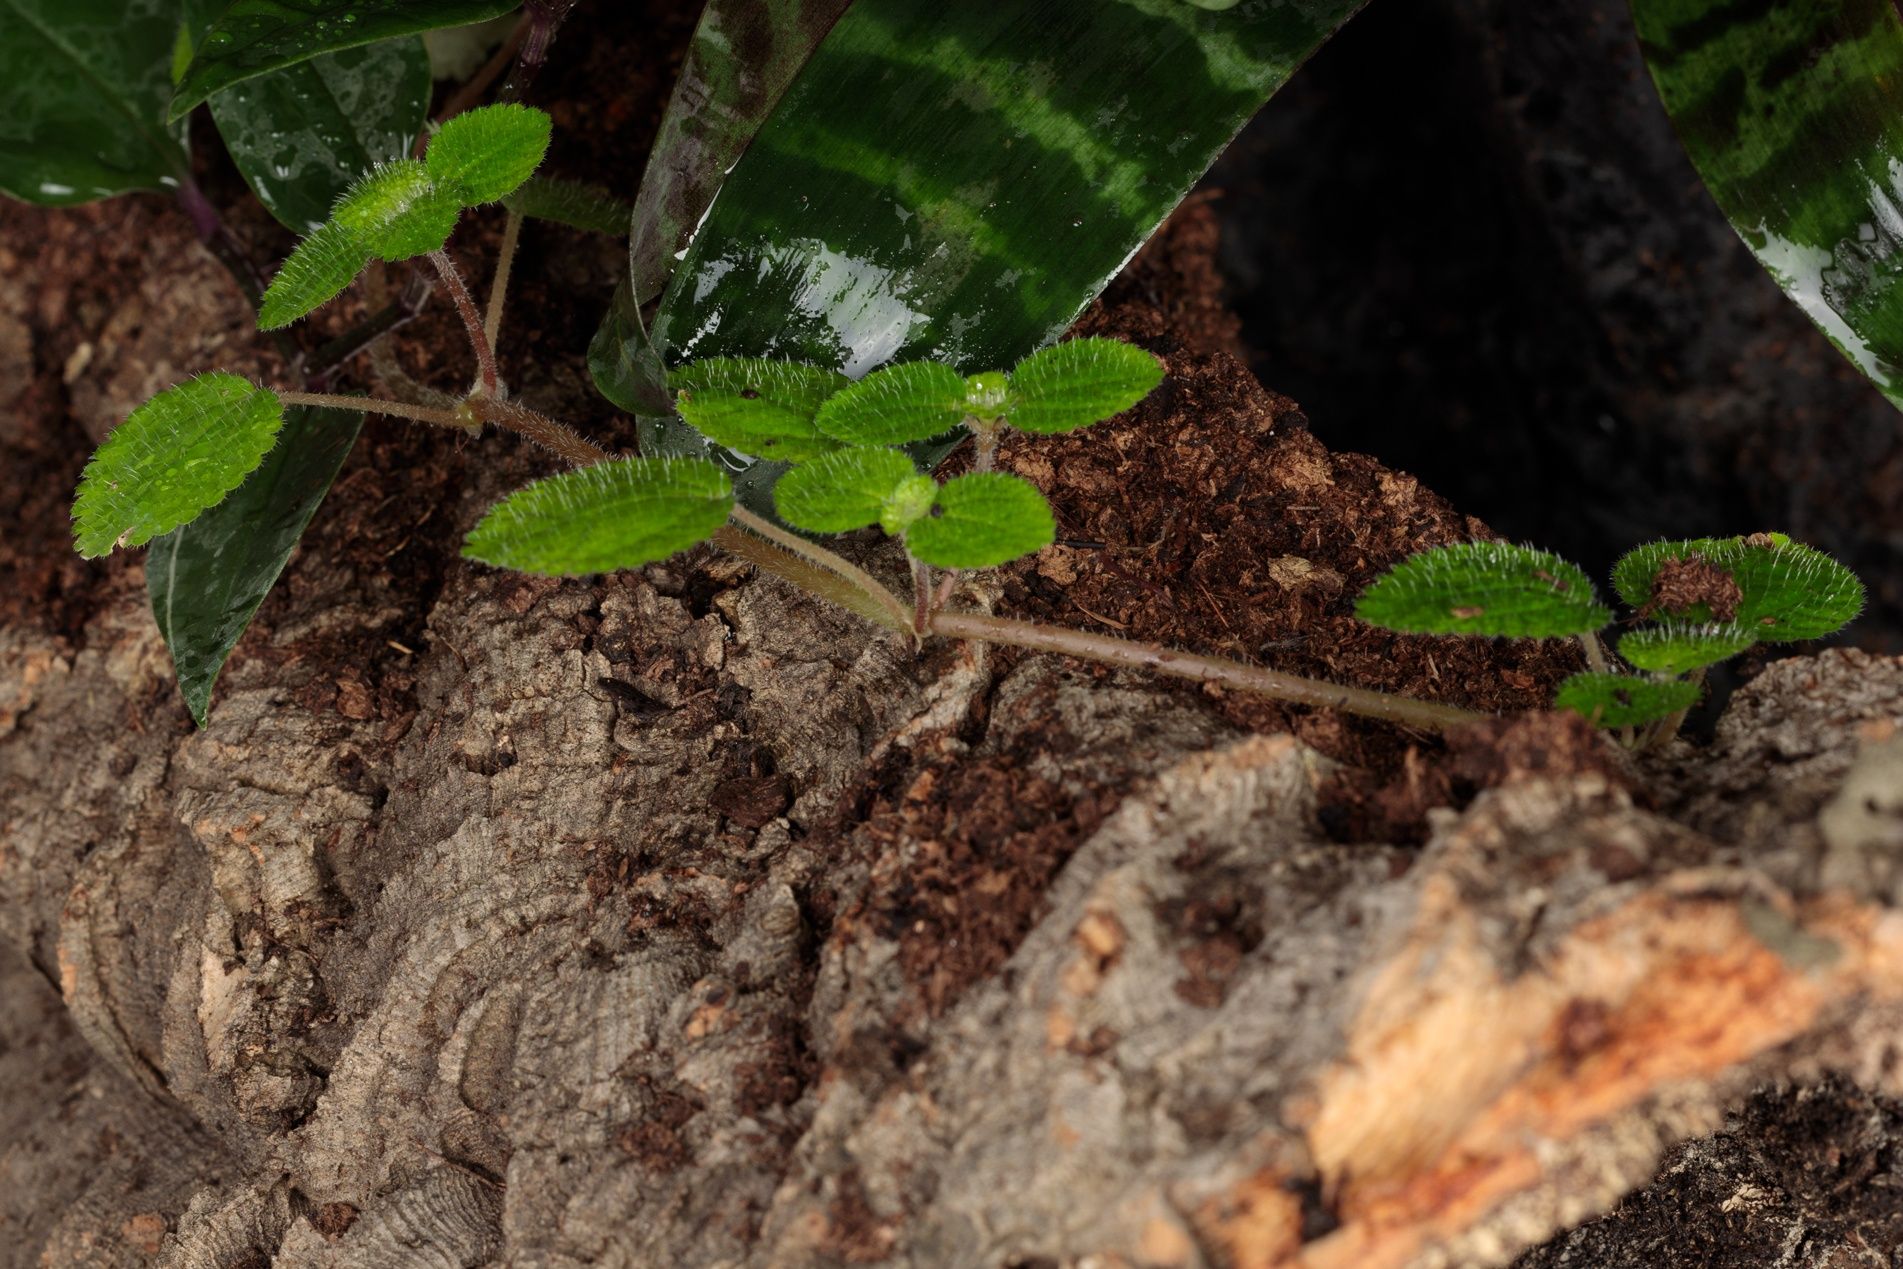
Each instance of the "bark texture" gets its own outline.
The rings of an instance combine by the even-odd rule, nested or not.
[[[800,1265],[1401,1267],[1502,1264],[1668,1173],[1613,1217],[1530,1254],[1537,1265],[1655,1264],[1662,1236],[1644,1214],[1677,1200],[1722,1265],[1789,1242],[1794,1265],[1877,1264],[1896,1223],[1865,1191],[1894,1184],[1903,963],[1898,802],[1903,663],[1843,650],[1775,664],[1739,693],[1713,742],[1634,769],[1574,719],[1521,715],[1462,738],[1479,796],[1449,795],[1421,751],[1388,734],[1396,788],[1430,804],[1423,843],[1361,839],[1338,794],[1357,774],[1322,752],[1334,730],[1250,732],[1230,701],[1050,659],[909,648],[782,586],[705,555],[595,583],[547,583],[453,563],[455,535],[528,468],[509,453],[453,479],[374,436],[224,682],[207,731],[186,728],[135,567],[105,566],[69,588],[84,621],[21,620],[0,635],[0,1255],[13,1264],[191,1267]],[[1844,1197],[1764,1172],[1782,1084],[1850,1113],[1830,1140],[1869,1164]],[[1236,435],[1296,428],[1288,404],[1252,388],[1240,401],[1191,397]],[[167,372],[103,340],[101,413],[112,414]],[[1293,436],[1313,498],[1375,466]],[[1376,471],[1392,515],[1447,517],[1416,484]],[[1219,355],[1171,357],[1178,383],[1213,375]],[[368,518],[398,496],[428,513]]]

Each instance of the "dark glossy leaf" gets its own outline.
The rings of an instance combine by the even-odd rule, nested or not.
[[[629,231],[630,272],[617,289],[613,305],[590,350],[590,368],[600,391],[625,410],[653,415],[666,414],[669,398],[667,380],[638,311],[658,297],[725,177],[821,39],[852,0],[708,0],[649,156],[632,215],[621,231]]]
[[[1372,584],[1357,603],[1356,616],[1362,621],[1398,632],[1513,637],[1559,637],[1595,632],[1610,622],[1612,614],[1596,597],[1591,582],[1579,568],[1550,553],[1504,543],[1463,543],[1433,548],[1408,557]]]
[[[1053,514],[1042,493],[1028,481],[1012,475],[994,472],[969,474],[951,480],[939,489],[930,514],[918,519],[905,530],[907,552],[924,563],[945,568],[984,568],[999,565],[1048,547],[1056,538]]]
[[[895,449],[845,449],[794,467],[779,479],[774,491],[777,512],[788,524],[815,533],[844,533],[880,522],[888,504],[900,487],[918,476],[910,459]],[[929,510],[937,485],[925,476],[926,490],[921,514]]]
[[[1698,684],[1682,680],[1661,680],[1607,673],[1581,673],[1570,677],[1561,684],[1555,696],[1555,708],[1580,713],[1601,727],[1610,728],[1640,725],[1666,718],[1694,705],[1702,692]]]
[[[523,216],[545,220],[584,230],[618,237],[627,232],[631,207],[597,185],[542,177],[533,177],[503,201],[509,209]]]
[[[465,541],[464,556],[497,566],[549,576],[572,576],[630,568],[661,560],[706,539],[728,519],[734,499],[728,477],[716,464],[702,459],[640,459],[607,461],[532,483],[491,508]]]
[[[122,546],[139,546],[190,521],[239,487],[272,447],[284,417],[277,394],[227,373],[198,376],[163,392],[134,410],[100,445],[83,471],[73,508],[76,549],[90,559]]]
[[[1903,167],[1903,23],[1890,0],[1632,0],[1642,48],[1667,110],[1709,191],[1756,257],[1836,345],[1893,400],[1903,405],[1903,221],[1896,175]]]
[[[213,685],[229,655],[283,569],[302,534],[332,484],[359,431],[363,416],[355,412],[299,408],[288,411],[276,444],[261,466],[229,497],[186,526],[154,540],[147,551],[146,576],[155,618],[170,650],[185,700],[199,726],[205,723]]]
[[[773,355],[838,367],[855,378],[891,360],[941,359],[967,372],[999,369],[1058,337],[1179,200],[1240,126],[1314,48],[1359,6],[1359,0],[1243,4],[1217,12],[1173,0],[1095,4],[1042,0],[962,4],[931,0],[857,0],[838,21],[720,190],[654,320],[654,338],[672,360],[719,355]],[[661,424],[643,435],[649,453],[697,446],[688,428]]]
[[[179,31],[181,0],[0,0],[0,193],[42,204],[70,205],[126,192],[175,185],[187,166],[183,145],[164,125],[172,59]]]
[[[210,110],[234,162],[262,203],[284,224],[302,235],[322,224],[350,184],[374,165],[407,157],[427,117],[432,85],[428,60],[419,39],[392,40],[319,57],[239,84],[211,99]]]
[[[520,0],[232,0],[207,31],[182,77],[171,103],[171,118],[179,119],[211,95],[240,82],[324,54],[443,27],[462,25],[493,18],[517,8]]]

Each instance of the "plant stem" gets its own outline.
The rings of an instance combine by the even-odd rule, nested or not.
[[[1064,628],[975,614],[941,612],[932,618],[928,632],[947,638],[986,642],[1061,654],[1188,680],[1216,684],[1294,704],[1335,709],[1422,729],[1442,730],[1483,720],[1488,716],[1456,707],[1364,689],[1345,687],[1228,660],[1178,652],[1156,645],[1122,640]]]
[[[903,606],[890,591],[874,582],[872,592],[834,572],[729,523],[716,530],[711,539],[714,545],[851,612],[876,625],[907,635],[913,634]]]
[[[468,425],[452,411],[424,405],[389,401],[377,398],[321,393],[293,392],[277,392],[277,396],[284,404],[369,412],[462,429]]]
[[[545,63],[549,49],[577,0],[528,0],[524,11],[529,24],[515,68],[499,94],[499,99],[506,102],[522,100],[528,88]]]
[[[1602,644],[1596,633],[1586,632],[1577,636],[1584,651],[1589,665],[1592,670],[1599,673],[1611,673],[1610,666]]]
[[[429,252],[429,258],[443,281],[462,319],[480,369],[480,380],[483,393],[492,398],[499,395],[499,378],[492,350],[484,329],[483,322],[472,297],[458,269],[444,250]]]
[[[499,338],[505,302],[509,286],[514,258],[519,244],[522,216],[512,209],[508,214],[483,328],[486,339],[492,351],[499,346]]]
[[[478,395],[470,397],[465,404],[477,418],[517,432],[578,466],[586,466],[609,459],[612,455],[606,450],[589,441],[568,425],[513,402]]]
[[[885,614],[879,623],[901,631],[912,630],[912,617],[905,605],[893,592],[861,569],[834,553],[797,535],[784,530],[736,503],[731,514],[734,523],[796,555],[842,578],[867,596]]]
[[[1647,733],[1639,747],[1640,752],[1648,752],[1669,743],[1678,735],[1689,712],[1689,706],[1661,720]],[[1691,672],[1688,677],[1690,681],[1702,687],[1707,675],[1707,667],[1699,667]]]
[[[910,561],[914,587],[914,607],[913,622],[915,633],[921,635],[926,631],[933,606],[931,574],[928,566],[915,558]]]

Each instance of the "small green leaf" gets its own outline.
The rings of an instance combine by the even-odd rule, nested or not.
[[[493,507],[467,537],[464,556],[500,567],[549,576],[574,576],[631,568],[661,560],[704,540],[726,521],[733,503],[732,485],[725,472],[709,460],[673,459],[615,459],[529,484]]]
[[[552,120],[548,113],[518,104],[506,103],[475,108],[449,119],[430,141],[426,156],[429,174],[440,188],[468,207],[500,201],[519,189],[542,163],[551,140]]]
[[[266,332],[288,326],[343,292],[368,263],[371,255],[347,229],[330,221],[302,240],[279,270],[265,291],[260,308],[259,329]]]
[[[100,446],[82,475],[74,506],[75,536],[78,553],[89,558],[102,556],[119,546],[136,546],[187,523],[238,487],[268,452],[284,418],[277,395],[230,374],[216,373],[196,378],[160,394],[134,411]]]
[[[747,455],[797,462],[838,450],[840,443],[818,432],[814,417],[828,398],[850,384],[843,374],[809,365],[768,359],[710,358],[685,366],[671,376],[678,393],[677,409],[688,423],[717,443]]]
[[[633,206],[616,198],[606,189],[592,184],[542,177],[532,177],[503,201],[509,209],[523,216],[563,224],[570,227],[616,237],[628,235]]]
[[[1728,623],[1689,624],[1673,622],[1628,632],[1619,639],[1618,648],[1620,655],[1633,666],[1641,670],[1679,675],[1729,659],[1751,647],[1758,639],[1750,630]]]
[[[332,217],[369,255],[390,262],[398,262],[444,248],[462,212],[458,201],[438,187],[422,162],[407,159],[379,166],[357,181],[336,205]]]
[[[1727,620],[1768,643],[1822,638],[1846,626],[1861,611],[1866,595],[1862,584],[1851,571],[1827,555],[1777,534],[1757,534],[1746,537],[1695,539],[1648,544],[1629,553],[1615,565],[1614,584],[1623,600],[1642,610],[1657,608],[1691,621]],[[1690,598],[1705,594],[1712,599]]]
[[[906,477],[896,486],[885,500],[879,515],[880,526],[887,534],[895,536],[903,534],[914,524],[930,515],[936,503],[940,488],[936,480],[927,475],[917,474]]]
[[[888,501],[901,486],[917,474],[911,459],[897,450],[873,448],[844,449],[798,465],[781,476],[773,492],[777,512],[788,524],[813,532],[841,534],[879,522]]]
[[[1136,405],[1163,381],[1163,367],[1155,356],[1128,343],[1104,338],[1082,338],[1050,346],[1028,355],[1011,373],[1010,382],[1014,397],[1009,416],[1011,425],[1023,431],[1044,434],[1068,432],[1112,417]]]
[[[1561,684],[1555,696],[1555,708],[1579,712],[1600,727],[1609,728],[1640,725],[1668,717],[1695,704],[1701,693],[1700,685],[1684,680],[1659,680],[1626,675],[1588,672],[1573,675]]]
[[[231,652],[282,571],[356,439],[364,416],[354,411],[296,408],[286,411],[285,422],[270,453],[235,492],[190,523],[151,541],[146,555],[146,581],[154,615],[173,660],[181,691],[196,723],[204,726],[214,683]]]
[[[1035,486],[1016,476],[993,472],[967,474],[941,486],[932,514],[916,521],[904,534],[908,552],[923,563],[946,568],[984,568],[998,565],[1048,547],[1055,539],[1055,522],[1048,502]]]
[[[816,421],[820,432],[854,445],[897,445],[930,439],[958,427],[967,415],[965,379],[949,366],[938,362],[911,362],[880,370],[836,393],[820,410]]]
[[[439,28],[485,21],[515,9],[521,0],[406,0],[370,4],[362,0],[232,0],[201,40],[171,102],[171,119],[178,120],[211,95],[241,81],[327,53]]]
[[[1001,419],[1011,407],[1012,397],[1009,377],[1004,372],[992,371],[969,376],[966,381],[966,411],[971,417],[988,422]]]
[[[1430,549],[1409,557],[1373,584],[1357,603],[1356,614],[1364,622],[1398,632],[1520,637],[1556,637],[1594,632],[1610,622],[1611,612],[1597,600],[1588,577],[1575,566],[1550,553],[1501,543],[1464,543]]]

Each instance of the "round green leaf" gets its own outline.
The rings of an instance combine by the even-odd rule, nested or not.
[[[533,483],[494,506],[465,540],[464,556],[497,566],[549,576],[574,576],[635,567],[663,559],[706,539],[727,520],[733,501],[732,485],[724,471],[707,459],[616,459]]]
[[[1550,553],[1502,543],[1463,543],[1429,549],[1407,558],[1371,586],[1357,604],[1356,615],[1365,622],[1398,632],[1520,637],[1558,637],[1594,632],[1610,622],[1611,612],[1597,600],[1589,579],[1580,569]]]
[[[949,568],[978,568],[995,566],[1043,549],[1055,540],[1055,522],[1048,502],[1035,486],[1017,476],[994,472],[967,474],[941,486],[932,513],[916,521],[904,534],[907,551],[925,564]]]
[[[1828,555],[1777,534],[1756,534],[1745,537],[1695,539],[1648,544],[1625,555],[1614,568],[1614,583],[1623,600],[1642,610],[1661,608],[1670,615],[1692,621],[1724,620],[1752,633],[1758,641],[1773,642],[1813,639],[1831,635],[1855,618],[1864,605],[1865,589],[1855,575]],[[1713,580],[1701,588],[1716,597],[1710,602],[1673,603],[1674,595],[1697,594],[1701,587],[1675,593],[1668,568],[1695,578],[1706,576]]]
[[[819,432],[813,419],[826,400],[851,383],[843,374],[815,366],[767,359],[712,358],[687,365],[672,374],[671,383],[677,390],[677,408],[687,422],[715,442],[746,455],[797,462],[838,450],[840,442]]]
[[[542,163],[551,139],[552,120],[548,113],[515,103],[503,103],[471,109],[448,120],[430,141],[426,155],[429,174],[444,192],[469,207],[502,200],[522,186]]]
[[[949,366],[935,362],[913,362],[893,366],[874,373],[836,393],[820,410],[815,422],[821,432],[849,444],[869,446],[899,445],[930,439],[958,427],[967,415],[965,379]]]
[[[912,461],[899,451],[888,449],[844,449],[796,466],[781,476],[774,490],[775,508],[787,523],[812,532],[839,533],[862,528],[880,521],[886,503],[900,486],[916,474]]]
[[[75,543],[80,555],[97,558],[120,546],[137,546],[189,522],[239,486],[270,449],[284,418],[281,403],[274,393],[230,374],[218,373],[198,377],[158,395],[134,411],[101,445],[83,472],[74,505]]]
[[[1008,415],[1011,425],[1023,431],[1046,434],[1069,432],[1112,417],[1136,405],[1163,381],[1163,367],[1155,356],[1128,343],[1104,338],[1082,338],[1046,347],[1024,358],[1009,375],[1014,398]]]
[[[1580,713],[1599,726],[1609,728],[1640,725],[1668,717],[1695,704],[1701,691],[1698,684],[1682,680],[1662,680],[1607,673],[1580,673],[1565,680],[1556,692],[1555,707]]]
[[[1685,623],[1668,623],[1629,632],[1621,637],[1618,644],[1619,653],[1629,663],[1641,670],[1678,675],[1728,659],[1751,647],[1758,640],[1750,630],[1728,623],[1689,624]]]

